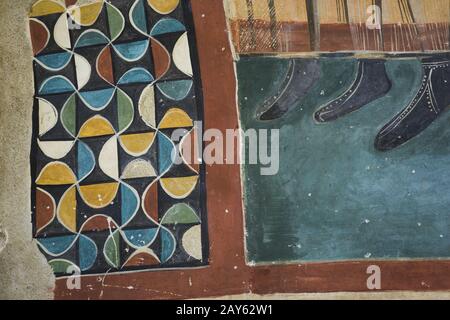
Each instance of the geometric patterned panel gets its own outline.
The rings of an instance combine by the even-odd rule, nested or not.
[[[183,145],[191,140],[196,130],[195,121],[203,119],[201,87],[192,20],[188,1],[175,0],[113,0],[109,1],[63,0],[40,0],[31,8],[30,29],[34,58],[33,62],[35,87],[32,152],[31,157],[33,188],[32,192],[34,236],[57,276],[63,276],[75,270],[83,274],[171,268],[196,267],[208,262],[208,248],[203,165],[192,165]],[[181,140],[171,138],[175,129],[185,129]],[[175,162],[175,154],[182,160]]]

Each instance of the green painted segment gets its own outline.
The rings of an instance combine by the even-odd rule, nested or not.
[[[113,6],[108,4],[107,5],[107,10],[109,26],[110,31],[111,35],[111,39],[114,39],[119,36],[123,28],[125,23],[121,14],[119,10]]]
[[[120,242],[120,236],[119,231],[117,231],[111,236],[109,236],[105,244],[104,251],[105,256],[107,257],[107,261],[111,266],[116,268],[119,267],[120,263],[120,256],[119,252],[120,246],[119,240]]]
[[[53,270],[55,274],[68,274],[72,273],[76,270],[79,270],[74,264],[68,261],[55,259],[55,260],[48,261]]]
[[[122,90],[118,89],[117,92],[118,113],[118,117],[119,131],[121,131],[128,127],[133,120],[134,114],[134,109],[133,104],[131,100]]]

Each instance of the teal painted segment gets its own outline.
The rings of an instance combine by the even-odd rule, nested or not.
[[[72,56],[73,55],[69,52],[64,52],[60,53],[57,53],[40,56],[36,58],[38,60],[47,67],[53,69],[58,70],[62,68],[68,64]]]
[[[89,270],[94,264],[97,258],[97,252],[98,250],[96,245],[93,240],[88,237],[84,235],[80,235],[79,242],[79,253],[80,269],[83,271]]]
[[[149,245],[154,241],[157,234],[158,229],[156,228],[151,228],[153,229],[148,229],[128,230],[124,230],[124,232],[129,242],[133,244],[134,246],[139,247],[145,247]]]
[[[144,83],[150,83],[155,80],[154,79],[152,75],[146,69],[142,68],[133,68],[125,73],[121,78],[118,83],[119,85],[123,84]]]
[[[108,89],[104,89],[92,91],[80,92],[80,94],[89,106],[96,110],[100,110],[106,107],[106,106],[112,98],[113,95],[115,91],[115,88],[106,88]]]
[[[114,47],[124,58],[129,60],[131,61],[135,61],[139,59],[144,55],[148,48],[149,44],[149,40],[144,40],[140,41],[132,42],[129,43],[115,44]]]
[[[68,79],[61,76],[53,76],[45,81],[42,85],[38,93],[43,95],[50,94],[57,94],[75,91],[74,87],[70,81],[68,81]]]
[[[106,44],[109,42],[108,38],[102,33],[100,32],[92,31],[88,31],[82,35],[77,42],[75,47],[78,48],[97,45]]]
[[[137,197],[130,187],[122,183],[121,188],[121,198],[122,202],[121,209],[121,218],[122,224],[126,224],[130,221],[137,210],[139,205],[139,201]]]
[[[137,28],[141,31],[146,34],[148,33],[147,23],[145,13],[145,5],[144,0],[139,0],[139,2],[136,6],[134,11],[132,13],[132,17],[135,24]]]
[[[158,89],[167,97],[172,100],[179,101],[185,99],[191,90],[193,85],[193,81],[189,79],[190,80],[184,80],[170,81],[162,82],[157,84]]]
[[[86,178],[89,174],[95,167],[95,157],[92,151],[88,146],[88,145],[81,141],[79,141],[78,144],[78,179],[80,180]]]
[[[38,242],[51,254],[55,256],[61,255],[62,254],[67,251],[72,244],[76,237],[75,235],[71,235],[67,236],[61,236],[49,238],[44,238],[38,239]]]

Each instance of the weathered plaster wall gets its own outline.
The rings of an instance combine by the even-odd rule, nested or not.
[[[32,240],[30,197],[30,178],[29,159],[31,132],[33,85],[31,58],[32,54],[28,39],[27,14],[33,0],[22,0],[18,1],[0,0],[0,67],[1,82],[0,87],[0,174],[1,178],[0,189],[0,299],[49,299],[53,298],[54,277],[45,259],[39,252],[36,242]]]
[[[27,13],[33,0],[21,0],[12,2],[11,0],[0,0],[0,27],[2,31],[0,38],[0,74],[3,80],[0,85],[0,232],[0,299],[53,299],[54,278],[49,266],[37,248],[36,242],[32,240],[30,206],[30,178],[29,159],[31,132],[32,102],[33,89],[31,51],[29,45],[27,19]],[[367,293],[308,294],[260,296],[254,295],[245,295],[225,297],[229,299],[237,298],[308,299],[327,299],[338,298],[342,299],[357,298],[365,299],[374,298],[409,298],[413,299],[424,298],[435,298],[450,299],[450,293],[423,293],[392,292],[375,294]]]

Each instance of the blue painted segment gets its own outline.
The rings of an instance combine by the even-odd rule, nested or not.
[[[138,4],[136,4],[136,5],[133,12],[132,13],[132,19],[136,27],[141,31],[146,34],[148,34],[147,21],[145,14],[145,7],[144,0],[139,0]]]
[[[174,161],[174,156],[176,151],[170,139],[162,133],[158,132],[158,156],[159,174],[163,174],[165,172],[173,165]]]
[[[97,247],[96,245],[91,239],[84,235],[81,235],[79,239],[79,253],[80,269],[83,271],[89,270],[94,264],[96,260],[97,256]]]
[[[93,31],[89,31],[91,32],[87,32],[80,36],[80,37],[77,42],[75,47],[77,48],[90,46],[107,44],[109,41],[107,37],[102,33],[97,32]]]
[[[119,84],[123,84],[142,83],[150,83],[154,81],[154,77],[150,74],[150,72],[143,68],[135,68],[126,72],[121,78],[118,83]]]
[[[95,165],[95,157],[93,153],[87,144],[86,144],[79,140],[78,145],[78,179],[81,180],[83,179],[94,169]]]
[[[137,247],[146,247],[152,243],[155,240],[158,228],[151,228],[153,229],[148,229],[128,230],[124,230],[125,235],[128,241]]]
[[[69,52],[64,52],[60,53],[55,53],[36,57],[36,59],[48,68],[56,70],[59,70],[66,66],[69,62],[72,56],[73,55]]]
[[[121,219],[122,225],[126,224],[133,216],[137,210],[139,205],[139,200],[138,200],[136,195],[129,186],[125,185],[126,184],[121,184]]]
[[[118,54],[125,58],[126,60],[133,61],[139,60],[145,53],[147,51],[149,44],[149,40],[141,40],[143,41],[130,42],[132,43],[115,44],[114,47]]]
[[[172,256],[174,251],[175,245],[174,240],[170,232],[163,228],[161,230],[161,262],[167,262]]]
[[[45,238],[38,239],[38,242],[52,255],[56,256],[60,255],[69,249],[76,237],[76,235],[72,235],[68,236],[61,236],[57,237]]]
[[[54,94],[71,92],[75,91],[75,89],[73,85],[67,78],[60,76],[55,76],[48,79],[42,84],[40,89],[39,90],[39,94],[43,95],[48,94]]]

